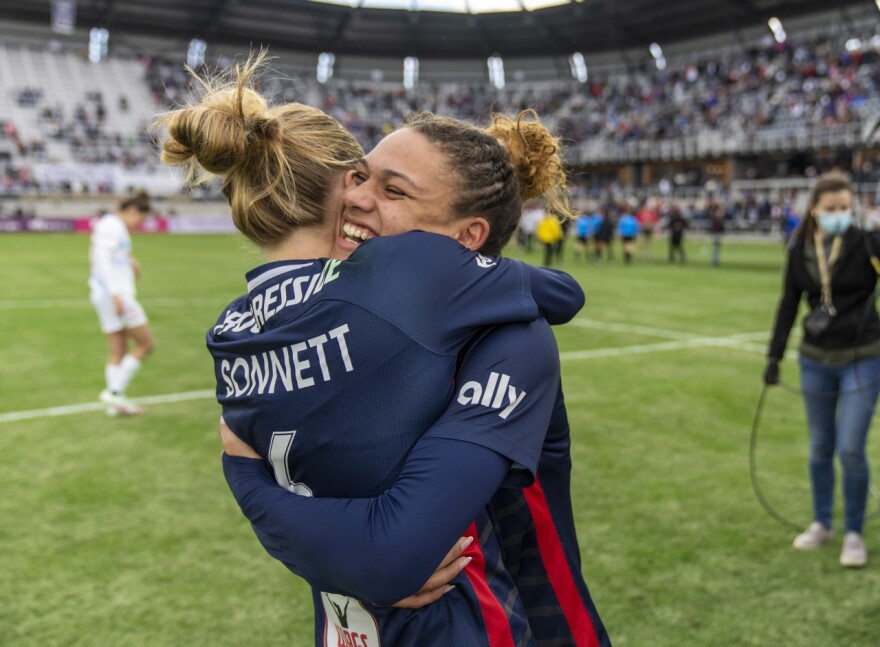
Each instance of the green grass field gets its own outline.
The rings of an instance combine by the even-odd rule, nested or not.
[[[243,271],[259,262],[258,255],[237,237],[137,236],[133,244],[145,271],[139,293],[156,333],[157,350],[129,389],[135,399],[183,393],[179,401],[157,401],[141,419],[109,419],[99,410],[16,419],[13,413],[94,402],[103,385],[104,342],[87,298],[87,238],[70,235],[8,235],[0,237],[0,321],[0,646],[311,645],[312,615],[308,587],[263,552],[228,491],[221,474],[216,426],[220,408],[206,393],[214,384],[203,333],[230,299],[244,290]],[[748,440],[763,369],[763,354],[780,286],[783,256],[777,244],[727,243],[721,268],[710,268],[704,243],[690,242],[688,266],[667,265],[663,240],[655,242],[654,261],[597,265],[567,259],[562,266],[578,278],[587,292],[587,306],[576,322],[557,329],[573,438],[573,493],[585,575],[612,638],[617,646],[816,645],[875,645],[880,634],[880,543],[872,523],[865,534],[874,560],[862,571],[846,571],[837,564],[839,542],[811,554],[789,548],[793,533],[775,523],[756,502],[749,484]],[[768,497],[782,513],[805,525],[810,520],[806,436],[799,396],[776,388],[768,395],[759,442],[760,478]],[[797,365],[790,359],[783,364],[783,381],[797,385]],[[876,437],[869,445],[869,456],[877,458]]]

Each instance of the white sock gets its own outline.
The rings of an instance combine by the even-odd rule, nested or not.
[[[105,367],[105,378],[107,389],[113,393],[117,393],[121,392],[120,384],[121,372],[121,365],[117,364],[107,364]]]
[[[120,392],[124,392],[130,382],[141,366],[141,361],[129,354],[126,354],[123,358],[119,366],[119,378]]]

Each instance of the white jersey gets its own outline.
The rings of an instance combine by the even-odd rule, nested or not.
[[[91,271],[89,281],[89,285],[93,293],[100,293],[134,297],[136,293],[135,286],[135,279],[131,255],[131,238],[125,223],[115,214],[105,214],[96,221],[91,234],[90,255]]]

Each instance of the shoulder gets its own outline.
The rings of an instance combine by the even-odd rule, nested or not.
[[[437,251],[437,253],[448,253],[463,249],[462,245],[450,237],[445,235],[418,230],[414,230],[400,234],[373,238],[362,244],[351,256],[351,261],[366,255],[372,255],[396,252],[410,254],[426,251]]]
[[[118,230],[123,224],[119,218],[111,214],[105,214],[94,219],[93,231],[108,232]]]
[[[493,365],[521,364],[525,373],[538,374],[542,368],[552,369],[558,365],[558,347],[550,325],[543,318],[529,322],[518,322],[495,326],[485,331],[473,340],[465,355],[465,362],[481,361],[484,357],[491,359]]]
[[[234,299],[220,314],[214,326],[209,329],[207,337],[209,348],[213,348],[213,344],[230,333],[240,333],[251,330],[255,323],[250,307],[248,295],[244,294]]]
[[[369,266],[371,276],[386,277],[390,280],[398,281],[435,276],[439,279],[450,274],[452,270],[459,271],[472,268],[476,271],[497,266],[500,259],[493,257],[485,257],[467,248],[449,236],[421,231],[412,231],[401,234],[370,239],[360,246],[343,266],[354,270],[360,266]]]

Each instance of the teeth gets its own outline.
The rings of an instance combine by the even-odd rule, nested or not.
[[[344,233],[349,240],[353,242],[361,242],[369,239],[373,237],[371,233],[363,229],[348,223],[344,223],[342,228]]]

